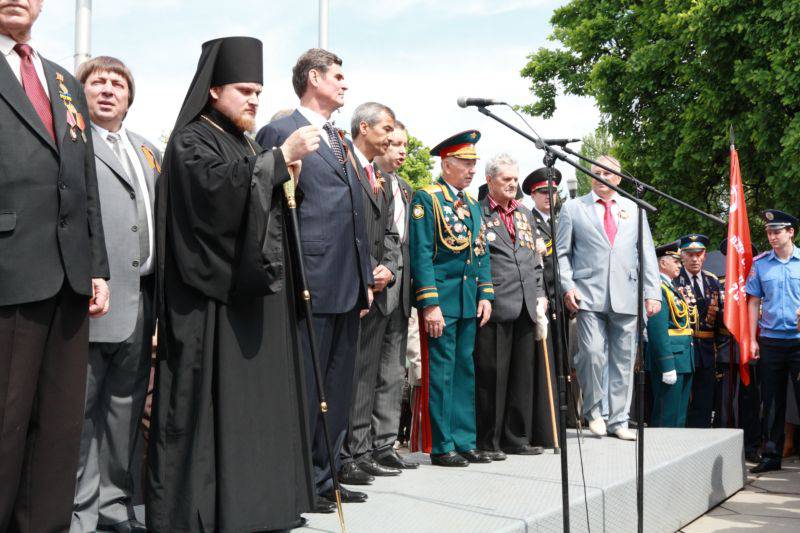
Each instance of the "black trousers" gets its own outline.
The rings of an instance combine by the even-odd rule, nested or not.
[[[519,447],[528,443],[531,435],[534,379],[534,325],[524,310],[515,321],[503,322],[490,322],[478,329],[474,355],[476,390],[476,424],[478,448],[484,450],[496,450]]]
[[[715,366],[696,368],[693,375],[691,400],[688,412],[686,427],[695,428],[711,428],[713,415],[715,385],[716,381],[715,374]]]
[[[324,389],[328,406],[327,418],[336,472],[341,468],[341,449],[347,434],[353,393],[353,380],[359,333],[359,309],[355,308],[349,312],[340,314],[315,314],[312,319]],[[309,341],[307,334],[306,317],[299,321],[299,333],[305,358],[306,385],[308,400],[309,430],[312,437],[312,456],[316,488],[318,493],[324,492],[332,487],[329,456],[324,437],[320,408]]]
[[[791,380],[794,390],[795,401],[800,409],[800,339],[780,339],[760,337],[758,341],[760,350],[760,371],[763,412],[762,432],[764,437],[764,447],[762,453],[764,459],[780,462],[782,458],[787,391],[787,381]]]
[[[75,294],[66,282],[59,293],[43,301],[0,307],[0,531],[26,532],[67,531],[70,527],[83,416],[88,349],[88,297]]]
[[[757,453],[762,443],[761,428],[761,407],[760,384],[760,360],[756,360],[749,363],[750,377],[750,383],[746,387],[743,382],[739,381],[739,396],[738,401],[740,417],[739,418],[739,425],[744,431],[744,449],[747,454],[753,454]]]

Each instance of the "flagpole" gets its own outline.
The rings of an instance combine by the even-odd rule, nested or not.
[[[75,23],[75,42],[74,69],[76,72],[80,64],[87,60],[91,57],[90,53],[91,41],[91,24],[92,0],[76,0]]]
[[[328,49],[328,37],[329,33],[328,29],[329,9],[329,0],[319,0],[319,38],[318,47],[324,49]]]

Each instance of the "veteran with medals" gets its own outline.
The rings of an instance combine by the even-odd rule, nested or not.
[[[279,147],[264,151],[244,133],[253,130],[262,79],[262,42],[248,37],[229,37],[204,43],[198,67],[166,149],[157,198],[159,342],[148,465],[147,528],[156,532],[255,531],[291,528],[301,524],[300,514],[313,508],[313,487],[305,400],[303,359],[299,356],[290,259],[283,212],[282,185],[290,179],[287,164],[301,160],[318,147],[319,131],[311,126],[300,129]]]
[[[517,162],[507,154],[499,154],[486,163],[488,194],[481,200],[495,294],[495,302],[489,323],[478,329],[475,352],[477,432],[478,448],[495,460],[505,459],[505,454],[532,455],[542,453],[542,447],[530,445],[531,440],[553,442],[551,418],[547,402],[547,381],[536,377],[543,377],[546,365],[536,365],[536,340],[543,338],[536,333],[547,328],[545,310],[547,305],[542,282],[542,260],[535,247],[536,235],[532,213],[517,200],[519,171]],[[541,402],[542,412],[534,414],[534,395],[540,391],[545,393],[545,401]],[[540,418],[544,421],[545,435],[533,436],[533,421]]]
[[[660,311],[651,317],[647,323],[648,340],[645,355],[645,366],[650,375],[653,397],[653,406],[651,424],[655,427],[685,427],[694,366],[692,340],[693,326],[697,319],[696,309],[688,304],[672,284],[681,269],[677,241],[656,248],[661,279],[662,305]]]
[[[706,235],[690,234],[680,238],[680,254],[683,265],[674,283],[690,305],[696,308],[698,319],[695,324],[693,336],[695,367],[692,383],[692,397],[687,418],[687,426],[694,428],[711,428],[714,417],[718,418],[721,413],[714,413],[717,366],[717,344],[722,335],[723,320],[722,293],[718,278],[712,273],[702,268],[706,258],[706,249],[710,242]]]
[[[422,442],[425,449],[430,448],[432,464],[442,466],[468,466],[469,462],[491,462],[490,458],[476,449],[475,380],[473,357],[476,328],[485,325],[490,317],[494,295],[485,228],[482,221],[480,204],[464,191],[473,178],[478,157],[474,146],[481,136],[477,130],[469,130],[450,137],[433,148],[430,154],[441,157],[442,175],[435,184],[420,189],[414,197],[411,210],[411,262],[415,305],[421,312],[423,340],[423,389]]]

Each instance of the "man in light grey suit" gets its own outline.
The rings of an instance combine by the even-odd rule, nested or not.
[[[567,310],[577,315],[578,352],[575,357],[575,364],[584,399],[583,412],[589,423],[589,430],[599,437],[609,433],[623,440],[635,440],[635,434],[627,428],[632,389],[631,381],[636,349],[637,281],[638,276],[637,239],[637,208],[635,204],[594,179],[590,193],[565,204],[561,212],[556,238],[561,278],[561,288]],[[648,317],[660,311],[659,273],[650,229],[645,215],[643,234],[644,288],[645,310]],[[593,164],[591,171],[615,185],[619,184],[621,178]],[[619,170],[619,162],[607,154],[598,160],[605,166]],[[601,402],[607,393],[609,411],[607,427],[601,415]],[[603,372],[606,367],[608,372],[608,391],[603,385]]]
[[[153,214],[155,183],[159,173],[161,156],[153,145],[140,136],[123,128],[123,121],[134,98],[135,86],[129,69],[116,58],[101,56],[82,64],[77,74],[86,93],[93,131],[93,140],[99,192],[111,273],[110,287],[115,296],[115,304],[108,314],[90,322],[90,346],[83,433],[81,438],[80,459],[71,531],[75,533],[107,529],[119,532],[146,531],[133,515],[131,470],[150,369],[151,338],[154,331],[154,223]]]

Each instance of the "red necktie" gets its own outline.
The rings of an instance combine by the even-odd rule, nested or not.
[[[369,182],[373,190],[373,193],[377,195],[379,189],[377,183],[375,179],[375,173],[373,165],[370,163],[365,166],[364,168],[367,174]]]
[[[21,68],[20,66],[22,84],[26,94],[48,132],[55,142],[56,140],[53,123],[53,118],[49,99],[36,72],[32,59],[33,50],[28,44],[16,44],[14,49],[21,58]]]
[[[617,230],[617,224],[614,219],[611,209],[614,200],[609,200],[597,199],[604,207],[604,213],[603,222],[604,230],[610,242],[611,246],[613,246]]]

